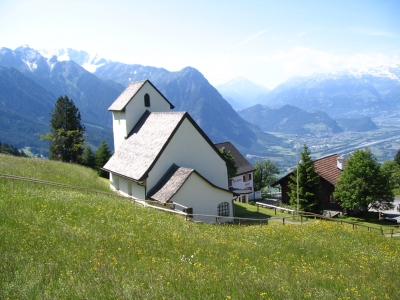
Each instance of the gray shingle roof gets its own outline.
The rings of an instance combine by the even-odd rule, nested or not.
[[[120,111],[124,109],[129,102],[144,85],[147,81],[170,105],[170,108],[173,109],[174,107],[164,96],[149,80],[145,80],[141,81],[135,82],[129,84],[128,86],[119,96],[112,104],[108,109],[108,110],[113,111]]]
[[[236,164],[234,165],[238,168],[237,170],[237,174],[235,175],[241,175],[246,173],[253,172],[256,170],[236,148],[232,143],[228,142],[223,142],[225,143],[219,143],[214,145],[219,149],[225,147],[225,150],[230,152],[235,159],[236,160]]]
[[[147,81],[145,80],[137,82],[135,82],[131,83],[119,96],[112,104],[108,109],[108,110],[113,111],[122,111],[132,98],[145,83]]]
[[[147,177],[147,174],[151,169],[186,115],[184,112],[156,112],[150,113],[148,112],[143,115],[141,119],[132,131],[130,136],[125,140],[103,168],[108,171],[136,181],[140,181]]]
[[[178,191],[183,185],[192,173],[195,170],[176,166],[178,165],[173,164],[166,174],[148,194],[148,196],[150,199],[164,203],[168,202]]]

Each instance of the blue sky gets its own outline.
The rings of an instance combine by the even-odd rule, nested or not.
[[[293,76],[336,71],[352,68],[365,68],[400,62],[400,0],[370,0],[323,1],[305,0],[298,1],[248,0],[244,1],[206,0],[191,1],[175,0],[166,1],[150,0],[142,1],[130,0],[0,0],[0,46],[14,49],[24,44],[36,49],[67,47],[99,54],[105,58],[126,63],[163,67],[170,71],[177,71],[187,66],[195,67],[214,85],[224,83],[236,77],[243,76],[254,82],[272,88]]]

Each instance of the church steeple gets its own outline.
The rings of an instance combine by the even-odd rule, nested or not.
[[[174,108],[174,107],[154,86],[149,80],[142,81],[131,83],[109,108],[108,110],[112,111],[113,123],[114,147],[115,152],[121,144],[126,138],[129,133],[140,119],[146,111],[153,112],[168,112]]]

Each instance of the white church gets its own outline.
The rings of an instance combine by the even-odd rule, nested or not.
[[[112,113],[113,123],[114,146],[115,152],[103,168],[110,173],[110,183],[111,189],[116,190],[125,195],[142,200],[152,200],[164,204],[175,205],[176,209],[180,209],[190,213],[225,216],[233,216],[233,193],[229,191],[227,167],[229,163],[187,112],[172,112],[173,106],[157,89],[149,80],[131,83],[109,108]]]

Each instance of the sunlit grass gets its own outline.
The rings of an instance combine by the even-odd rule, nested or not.
[[[136,205],[121,198],[8,180],[0,178],[0,293],[1,299],[207,299],[398,299],[398,274],[396,266],[400,252],[399,243],[394,240],[356,230],[344,225],[323,221],[312,222],[306,226],[274,223],[264,226],[217,225],[192,223],[179,217]]]
[[[105,191],[110,192],[108,180],[100,179],[95,171],[89,168],[86,168],[75,164],[63,163],[62,162],[30,158],[23,158],[0,154],[0,174],[9,174],[17,176],[26,177],[76,186]]]

